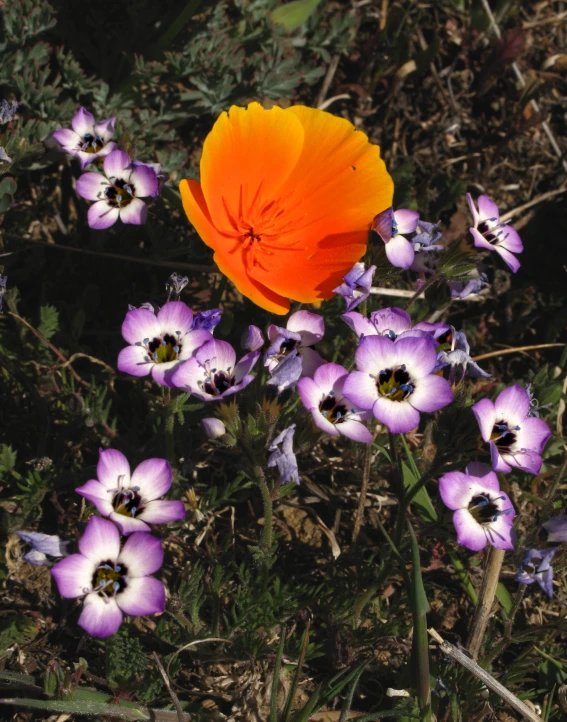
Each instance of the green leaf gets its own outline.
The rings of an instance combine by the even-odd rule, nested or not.
[[[0,196],[7,194],[14,194],[17,189],[17,184],[13,177],[5,177],[0,183]]]
[[[499,582],[496,589],[496,596],[499,601],[507,614],[509,614],[512,609],[513,605],[513,600],[511,596],[506,588],[503,584]]]
[[[5,194],[0,197],[0,214],[5,213],[12,207],[13,201],[13,196],[9,194]]]
[[[284,4],[272,11],[272,18],[274,22],[283,25],[287,31],[291,33],[300,27],[311,15],[316,9],[321,0],[293,0],[292,2]]]
[[[417,512],[424,521],[431,523],[437,521],[438,517],[425,487],[422,487],[417,493],[412,501]],[[416,484],[418,480],[406,463],[402,461],[402,467],[404,487],[409,490]]]
[[[40,323],[38,330],[46,339],[50,339],[56,334],[59,329],[59,314],[56,308],[50,305],[40,307]]]
[[[0,704],[11,705],[17,707],[23,707],[42,710],[52,713],[61,713],[87,715],[106,716],[129,720],[151,720],[150,712],[139,709],[132,709],[126,708],[121,705],[84,701],[86,700],[43,700],[23,698],[13,698],[11,699],[0,699]]]

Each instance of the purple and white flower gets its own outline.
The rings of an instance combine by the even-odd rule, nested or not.
[[[418,212],[405,209],[394,210],[390,208],[375,216],[371,229],[377,232],[385,244],[386,255],[392,265],[405,269],[409,269],[414,261],[415,252],[413,243],[404,236],[414,233],[418,226],[419,216]]]
[[[119,531],[111,521],[92,516],[79,543],[80,553],[70,555],[56,564],[51,570],[63,598],[84,598],[83,608],[78,624],[92,636],[107,637],[115,633],[122,623],[123,615],[140,616],[163,613],[165,604],[165,588],[160,581],[150,576],[162,566],[163,552],[161,542],[150,534],[137,532],[128,537],[121,550]]]
[[[300,483],[297,460],[293,448],[293,441],[296,425],[292,424],[278,435],[272,442],[269,448],[270,454],[267,464],[269,468],[276,466],[279,472],[281,483],[284,484],[289,482]]]
[[[357,312],[344,313],[341,317],[359,338],[378,335],[387,337],[392,340],[405,337],[427,337],[437,341],[450,331],[451,327],[447,324],[439,323],[420,322],[413,326],[410,316],[404,310],[394,307],[377,310],[368,318]]]
[[[371,410],[377,420],[386,426],[394,433],[405,433],[417,427],[420,420],[420,412],[435,412],[451,402],[453,397],[450,385],[444,378],[433,374],[437,361],[435,345],[430,338],[398,338],[395,342],[385,336],[369,336],[362,339],[355,357],[358,371],[352,372],[343,385],[343,395],[360,409]]]
[[[222,316],[222,311],[220,308],[210,309],[203,311],[196,312],[193,322],[193,329],[198,330],[204,330],[208,331],[212,334],[217,325],[220,323]]]
[[[278,327],[272,324],[268,329],[268,337],[271,344],[266,353],[264,364],[272,376],[276,373],[279,365],[285,361],[286,368],[293,367],[294,372],[289,380],[288,386],[292,385],[302,376],[312,377],[315,371],[324,361],[318,353],[310,347],[322,339],[324,332],[324,320],[322,316],[303,310],[290,315],[286,328]],[[301,367],[297,364],[290,364],[289,357],[301,359]]]
[[[198,349],[192,358],[179,365],[173,374],[172,382],[175,387],[184,389],[204,401],[216,401],[221,400],[241,390],[251,383],[254,377],[250,372],[259,358],[260,352],[252,352],[246,355],[236,364],[236,352],[228,342],[217,340],[213,340],[206,343]]]
[[[69,554],[68,549],[71,543],[70,541],[63,541],[56,535],[49,535],[41,533],[21,531],[15,531],[16,535],[23,541],[30,545],[33,548],[23,556],[23,560],[34,566],[52,566],[55,560],[65,557]]]
[[[262,332],[256,325],[251,325],[242,333],[241,340],[241,346],[244,350],[253,351],[258,351],[264,346],[264,337]]]
[[[452,299],[458,299],[462,300],[471,295],[477,294],[485,287],[489,285],[487,275],[484,273],[480,273],[477,276],[468,280],[454,281],[450,281],[448,285],[450,290]]]
[[[114,134],[115,116],[97,123],[93,115],[82,106],[71,121],[72,129],[59,129],[54,131],[52,135],[61,145],[63,150],[72,156],[79,158],[82,169],[98,158],[106,156],[116,149],[116,143],[110,141]]]
[[[498,207],[487,195],[481,195],[478,199],[478,211],[470,194],[466,194],[467,200],[473,220],[473,226],[469,230],[473,238],[475,247],[497,252],[515,274],[521,265],[515,254],[523,252],[523,244],[517,232],[505,223],[500,223],[500,216]]]
[[[172,482],[172,472],[170,464],[164,459],[153,458],[142,461],[131,474],[129,462],[122,453],[114,449],[100,450],[97,472],[97,478],[76,489],[77,493],[89,500],[103,516],[107,517],[116,524],[125,535],[137,532],[149,532],[152,524],[159,524],[184,519],[186,514],[185,507],[182,501],[159,499],[170,489]]]
[[[372,266],[366,270],[364,264],[360,262],[355,264],[351,270],[346,275],[343,280],[343,284],[333,290],[333,293],[343,296],[346,302],[346,312],[352,311],[369,296],[373,278],[377,266]]]
[[[91,228],[98,230],[109,228],[119,219],[126,224],[142,225],[146,222],[148,210],[145,202],[141,198],[156,195],[158,183],[155,171],[146,164],[133,164],[126,152],[114,150],[104,158],[104,173],[86,172],[77,180],[76,189],[79,195],[87,200],[96,201],[88,210],[88,223]]]
[[[483,464],[472,463],[468,466],[465,472],[451,472],[442,476],[439,481],[440,494],[445,506],[454,511],[453,522],[456,530],[458,543],[473,551],[480,551],[489,543],[497,549],[510,550],[514,548],[513,520],[516,513],[508,496],[500,490],[499,482],[496,474]]]
[[[364,443],[372,443],[372,435],[362,422],[370,417],[369,411],[362,411],[345,398],[343,394],[343,386],[349,374],[345,368],[335,363],[328,363],[319,367],[315,372],[313,379],[306,377],[300,380],[298,384],[299,395],[304,405],[310,412],[317,427],[331,436],[343,435],[351,439]]]
[[[201,423],[204,431],[207,437],[211,439],[217,439],[225,435],[227,432],[225,425],[220,419],[213,417],[209,417],[201,419]]]
[[[563,543],[567,542],[567,516],[562,515],[551,518],[543,524],[543,528],[547,531],[547,541],[553,543]]]
[[[500,393],[494,403],[488,399],[483,399],[472,406],[472,410],[478,421],[483,440],[489,444],[492,466],[495,471],[508,472],[514,467],[533,474],[538,474],[542,465],[541,454],[547,441],[552,433],[544,421],[530,415],[530,394],[516,383]]]
[[[439,229],[440,221],[436,223],[430,223],[419,219],[415,233],[411,240],[416,254],[421,252],[440,251],[445,247],[436,243],[441,239],[443,234]]]
[[[472,378],[487,378],[492,375],[485,371],[473,361],[470,355],[470,348],[464,331],[457,331],[451,326],[451,347],[449,351],[441,350],[438,354],[438,359],[437,370],[449,367],[449,382],[453,388],[458,387],[467,375]]]
[[[119,370],[137,377],[143,377],[151,374],[153,380],[162,385],[172,387],[172,373],[180,363],[191,358],[200,347],[213,338],[210,332],[203,330],[194,330],[193,313],[185,303],[178,301],[173,301],[165,304],[156,314],[147,307],[129,309],[122,326],[122,337],[130,344],[119,353],[117,365]]]
[[[518,571],[515,577],[515,581],[522,584],[531,584],[536,582],[547,595],[551,599],[553,596],[553,569],[551,562],[559,547],[552,547],[542,550],[530,549],[526,551],[520,563]]]

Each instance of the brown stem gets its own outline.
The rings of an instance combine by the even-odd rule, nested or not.
[[[356,512],[352,536],[352,543],[355,544],[361,529],[364,519],[364,514],[366,498],[369,484],[371,467],[372,451],[372,444],[366,444],[365,450],[362,481],[359,499]]]
[[[479,655],[491,612],[502,565],[504,559],[505,551],[491,548],[488,559],[479,596],[479,601],[472,624],[470,633],[467,644],[468,650],[472,656],[473,660],[477,660]]]

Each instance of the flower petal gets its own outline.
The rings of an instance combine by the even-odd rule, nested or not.
[[[163,332],[167,332],[171,334],[175,334],[179,331],[181,336],[187,333],[191,330],[193,323],[193,312],[184,302],[178,301],[173,301],[167,303],[162,306],[157,315],[158,321]]]
[[[341,318],[354,332],[358,337],[372,335],[377,335],[377,331],[373,323],[368,318],[357,312],[349,312],[341,315]]]
[[[115,150],[106,156],[103,164],[104,172],[109,179],[114,178],[128,181],[131,173],[130,163],[130,159],[127,153],[119,150]]]
[[[336,425],[336,427],[340,434],[355,441],[362,443],[371,443],[373,438],[371,433],[364,424],[353,419],[348,420]]]
[[[149,360],[148,351],[141,346],[133,345],[125,348],[120,351],[117,362],[117,369],[122,372],[127,373],[136,377],[143,377],[148,375],[155,364]]]
[[[214,340],[212,333],[208,331],[199,329],[201,330],[190,331],[182,337],[182,347],[179,356],[178,355],[179,360],[184,360],[188,359],[207,342]]]
[[[367,371],[356,371],[350,373],[343,386],[343,393],[345,398],[361,409],[372,409],[378,397],[378,392],[375,379],[371,377]]]
[[[117,559],[120,552],[120,535],[115,525],[111,521],[94,516],[89,521],[82,537],[79,542],[79,550],[83,555],[96,564],[104,560],[109,560],[113,561]]]
[[[450,472],[440,477],[439,482],[439,490],[442,501],[451,510],[467,507],[470,501],[478,491],[478,484],[467,474],[460,472]]]
[[[528,392],[517,384],[503,390],[496,399],[494,404],[497,421],[502,419],[507,421],[511,426],[520,425],[528,415],[530,408],[530,400]]]
[[[499,223],[500,218],[498,206],[486,195],[480,195],[477,200],[478,208],[478,222],[479,224],[485,221],[491,221],[497,224]]]
[[[542,457],[534,451],[528,449],[521,451],[514,451],[514,453],[505,453],[502,449],[501,454],[501,458],[505,464],[511,467],[517,468],[532,474],[539,474],[543,463]],[[507,469],[499,469],[503,471]]]
[[[488,442],[492,433],[494,425],[496,422],[496,411],[495,406],[491,400],[487,399],[483,399],[472,406],[472,410],[476,418],[480,428],[481,435],[484,441]]]
[[[193,394],[201,393],[198,383],[204,381],[204,370],[194,357],[186,361],[180,363],[174,370],[171,377],[171,383],[173,387],[183,389]]]
[[[103,516],[109,516],[113,511],[112,500],[113,496],[103,484],[96,480],[90,480],[87,483],[80,487],[75,489],[76,493],[84,497],[90,501]]]
[[[420,413],[406,401],[397,402],[380,396],[375,402],[372,408],[374,416],[393,433],[405,433],[413,430],[419,425],[420,417]]]
[[[385,245],[386,255],[388,259],[393,266],[405,269],[409,269],[413,262],[415,257],[415,253],[413,245],[403,236],[399,234],[395,236]]]
[[[318,352],[308,346],[307,348],[301,349],[300,355],[302,363],[301,375],[303,376],[312,377],[318,368],[325,363],[325,362]]]
[[[323,415],[319,410],[317,406],[310,409],[313,420],[316,426],[322,431],[327,434],[331,436],[336,437],[340,435],[339,429],[332,423],[326,418]]]
[[[236,354],[232,346],[226,342],[215,339],[203,345],[196,353],[194,358],[202,365],[210,363],[212,372],[214,373],[213,369],[218,370],[230,371],[234,370],[236,359]]]
[[[516,433],[516,444],[517,448],[524,448],[533,450],[540,454],[543,452],[544,447],[551,435],[551,431],[546,422],[541,419],[533,417],[529,417],[520,422],[520,429]]]
[[[157,383],[163,386],[171,388],[174,387],[173,378],[174,373],[181,362],[179,361],[174,361],[168,362],[157,363],[152,366],[151,371],[152,379]]]
[[[94,135],[94,130],[95,120],[94,116],[83,107],[82,106],[73,118],[71,122],[73,130],[80,136],[82,137],[88,134]]]
[[[146,203],[139,198],[133,198],[125,207],[121,208],[119,212],[121,221],[126,224],[137,225],[142,225],[147,221],[148,209]]]
[[[417,380],[413,392],[408,399],[410,404],[419,411],[431,413],[436,411],[451,403],[453,399],[453,395],[450,384],[442,377],[435,375],[430,375]]]
[[[123,592],[117,595],[116,601],[120,609],[125,613],[132,616],[142,616],[163,613],[165,606],[165,589],[163,584],[158,580],[152,577],[131,578]]]
[[[320,402],[324,399],[325,395],[324,390],[311,378],[306,377],[299,380],[297,387],[300,398],[305,408],[309,410],[314,409],[318,409]]]
[[[487,541],[486,535],[482,526],[475,520],[467,509],[459,509],[453,513],[453,522],[456,530],[458,543],[473,551],[479,551],[485,548]]]
[[[406,209],[400,209],[395,211],[394,212],[394,219],[397,226],[397,232],[401,234],[406,234],[415,232],[419,221],[419,212]]]
[[[313,379],[321,391],[328,393],[333,390],[336,392],[336,383],[338,380],[348,376],[348,371],[341,365],[334,363],[325,363],[316,370]],[[344,387],[341,383],[341,389]]]
[[[107,201],[100,200],[89,207],[87,216],[89,226],[95,230],[103,230],[113,225],[118,219],[120,215],[120,212],[118,208],[112,208]]]
[[[106,119],[99,122],[94,125],[94,131],[95,135],[99,135],[102,139],[105,144],[107,144],[113,136],[115,127],[116,116],[113,116],[107,119]]]
[[[301,338],[301,344],[303,347],[313,345],[323,338],[325,329],[323,317],[305,310],[301,310],[291,315],[288,320],[287,329],[292,332],[300,334]]]
[[[506,516],[500,516],[497,520],[486,527],[486,536],[488,540],[496,549],[507,550],[513,550],[516,536],[513,528],[510,522],[510,518]]]
[[[83,610],[77,623],[90,635],[96,637],[106,637],[110,636],[116,632],[122,623],[123,616],[114,598],[107,600],[93,593],[88,595],[84,601]]]
[[[505,461],[498,448],[494,442],[490,440],[489,444],[489,448],[491,459],[492,467],[494,471],[503,472],[510,472],[511,468]]]
[[[158,182],[156,172],[150,167],[143,164],[135,165],[130,177],[130,182],[134,188],[134,193],[137,198],[143,197],[154,196],[158,193]]]
[[[182,501],[176,500],[162,500],[158,501],[151,501],[146,504],[144,509],[138,518],[150,524],[161,524],[184,519],[186,515],[186,510]]]
[[[151,532],[151,527],[138,517],[135,518],[114,512],[109,515],[109,519],[117,525],[123,535],[126,536],[138,532]]]
[[[514,274],[518,271],[521,265],[520,261],[509,251],[505,248],[501,246],[496,246],[495,249],[496,251],[512,271]]]
[[[58,129],[53,132],[52,135],[53,138],[64,147],[72,147],[74,150],[78,147],[81,140],[81,137],[74,131],[70,129]]]
[[[431,373],[435,367],[437,362],[437,354],[435,345],[431,338],[403,337],[396,340],[394,344],[395,362],[398,365],[406,365],[411,378],[415,381],[424,377]]]
[[[96,566],[95,562],[92,561],[82,554],[73,554],[58,562],[52,567],[51,572],[57,584],[61,596],[65,598],[75,598],[83,595],[86,589],[92,588],[92,581]]]
[[[375,329],[380,334],[387,334],[388,331],[393,331],[396,337],[402,333],[411,329],[412,325],[410,316],[403,310],[395,307],[378,310],[372,313],[370,318],[371,322]]]
[[[386,337],[380,336],[369,336],[363,338],[360,343],[355,356],[357,369],[376,375],[380,371],[393,366],[397,364],[397,352],[393,341]]]
[[[153,312],[147,309],[141,308],[128,311],[122,325],[121,332],[125,341],[130,344],[135,344],[143,342],[146,338],[150,340],[160,336],[161,329],[157,318]]]
[[[162,566],[164,553],[160,540],[150,534],[144,533],[133,533],[127,540],[117,560],[126,566],[128,571],[128,577],[142,577],[155,572]]]
[[[120,451],[113,449],[100,450],[97,468],[97,474],[98,480],[106,489],[115,489],[121,486],[130,486],[130,468],[128,460]]]
[[[132,475],[130,484],[130,488],[138,487],[141,496],[147,501],[151,501],[164,495],[170,489],[172,482],[172,470],[170,464],[166,459],[156,458],[152,458],[144,461],[137,466]]]
[[[76,183],[76,189],[78,194],[85,199],[95,201],[104,198],[104,190],[111,186],[103,174],[92,172],[87,172],[80,176]]]
[[[260,351],[255,351],[247,354],[237,363],[234,372],[235,379],[237,384],[245,377],[249,375],[249,373],[256,363],[260,355]]]

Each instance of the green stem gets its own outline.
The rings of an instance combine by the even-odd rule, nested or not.
[[[401,460],[397,452],[395,441],[395,435],[389,430],[389,439],[390,453],[392,461],[396,467],[396,472],[395,491],[399,502],[393,541],[396,547],[399,547],[405,527],[405,521],[408,505],[406,497],[403,479],[403,473],[401,464]]]
[[[263,574],[266,579],[272,561],[271,557],[272,553],[273,539],[273,502],[269,487],[266,482],[263,470],[261,466],[257,465],[254,468],[254,476],[261,492],[264,515],[264,525],[261,537],[260,544],[263,554],[262,560]]]
[[[165,453],[167,459],[171,465],[176,465],[176,458],[174,444],[174,432],[175,416],[171,409],[171,406],[168,404],[165,421]]]
[[[421,286],[409,300],[405,307],[406,312],[422,294],[432,286],[439,280],[439,274],[440,273],[436,272]]]

